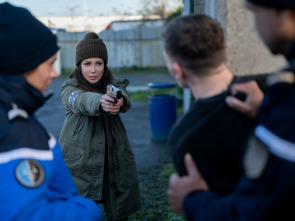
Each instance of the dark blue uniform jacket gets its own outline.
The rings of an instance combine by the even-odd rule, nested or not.
[[[0,75],[0,181],[0,220],[95,220],[99,220],[101,216],[101,210],[93,201],[79,196],[65,163],[59,146],[54,137],[50,135],[32,114],[47,100],[40,92],[28,84],[22,76],[10,76]]]

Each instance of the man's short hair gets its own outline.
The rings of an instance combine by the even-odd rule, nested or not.
[[[225,62],[225,49],[223,31],[218,21],[217,21],[206,15],[194,15],[180,16],[171,21],[167,26],[163,34],[166,52],[168,53],[170,57],[188,69],[204,71],[217,67],[223,62]]]

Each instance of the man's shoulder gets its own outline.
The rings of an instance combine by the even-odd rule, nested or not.
[[[7,113],[0,108],[1,117],[0,118],[0,153],[1,153],[21,148],[26,148],[38,150],[49,150],[49,144],[48,142],[50,137],[46,130],[39,123],[33,116],[29,116],[27,119],[22,117],[17,117],[11,120],[7,117]]]
[[[295,120],[294,116],[295,110],[295,96],[294,77],[293,73],[288,72],[284,72],[277,75],[268,80],[270,85],[269,89],[261,106],[258,117],[258,124],[264,125],[265,127],[269,129],[275,134],[280,137],[295,143],[294,133],[295,127]]]

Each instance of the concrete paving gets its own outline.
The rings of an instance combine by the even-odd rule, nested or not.
[[[153,142],[150,127],[149,110],[149,106],[148,102],[133,102],[132,108],[126,113],[121,114],[122,119],[126,129],[135,156],[138,173],[143,173],[151,168],[172,160],[166,142]],[[64,122],[64,116],[65,114],[63,105],[61,101],[60,94],[61,86],[66,79],[66,77],[59,77],[54,79],[50,88],[54,91],[54,95],[47,101],[45,105],[36,112],[36,115],[42,124],[58,139],[62,127]],[[137,88],[145,88],[149,82],[175,82],[169,74],[120,74],[119,77],[126,78],[130,81],[129,90],[134,90]]]

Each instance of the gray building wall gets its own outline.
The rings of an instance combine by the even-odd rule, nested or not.
[[[244,6],[244,0],[194,0],[194,13],[204,13],[218,20],[221,24],[224,30],[227,50],[227,62],[230,69],[235,75],[243,75],[272,72],[279,69],[285,65],[285,60],[280,56],[273,56],[259,38],[254,27],[254,22],[252,14]]]
[[[244,8],[244,0],[218,0],[219,7],[218,10],[218,18],[223,26],[225,26],[225,34],[227,50],[227,58],[229,67],[235,75],[244,75],[256,73],[264,73],[273,72],[283,67],[286,63],[282,56],[273,56],[260,39],[254,27],[254,19],[252,13]]]

